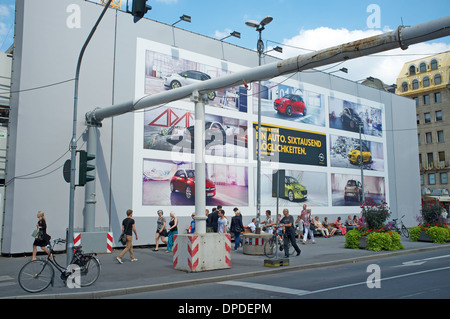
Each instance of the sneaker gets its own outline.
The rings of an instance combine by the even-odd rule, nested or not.
[[[130,262],[135,262],[139,260],[135,258],[134,258],[130,260],[132,261]]]
[[[121,264],[123,264],[122,260],[120,259],[122,258],[116,257],[116,260]]]
[[[300,256],[301,252],[300,250],[296,255],[296,256]]]

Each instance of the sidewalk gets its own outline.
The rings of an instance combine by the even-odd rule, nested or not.
[[[131,263],[128,253],[123,259],[123,264],[118,264],[116,258],[121,250],[114,250],[112,254],[102,254],[98,256],[102,264],[101,274],[96,283],[90,287],[75,289],[66,288],[59,276],[59,272],[55,271],[55,285],[38,294],[30,294],[21,289],[17,281],[17,276],[21,268],[31,257],[0,257],[0,299],[5,298],[98,298],[147,291],[164,289],[202,283],[213,282],[257,276],[279,271],[287,271],[295,269],[321,267],[344,263],[381,258],[401,254],[406,254],[426,250],[450,248],[449,244],[437,244],[421,242],[411,242],[407,239],[403,239],[404,250],[389,252],[373,252],[365,250],[344,249],[345,236],[337,236],[332,238],[317,237],[315,246],[309,242],[305,245],[298,244],[303,253],[298,257],[290,257],[289,266],[274,267],[264,267],[265,256],[244,255],[241,248],[237,251],[231,250],[231,257],[232,267],[228,269],[194,273],[188,273],[173,269],[172,262],[172,254],[166,253],[164,248],[157,252],[148,247],[134,249],[135,256],[139,261]],[[65,262],[65,254],[55,255],[58,261]],[[281,252],[278,257],[283,257]]]

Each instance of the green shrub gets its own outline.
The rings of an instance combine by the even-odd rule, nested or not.
[[[417,226],[409,229],[410,237],[410,241],[414,241],[412,242],[418,241],[419,237],[420,237],[421,229],[419,226]]]
[[[390,250],[394,250],[405,249],[401,243],[401,238],[399,234],[395,232],[388,232],[382,233],[378,232],[374,232],[367,236],[367,249],[373,251]]]
[[[448,240],[450,236],[449,232],[446,228],[435,226],[430,228],[426,231],[426,232],[428,236],[432,239],[434,243],[444,243]]]
[[[361,232],[355,229],[354,229],[347,232],[345,238],[345,248],[356,249],[358,249],[359,244],[359,240],[361,236]]]

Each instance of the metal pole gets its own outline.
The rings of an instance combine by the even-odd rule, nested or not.
[[[195,211],[196,233],[202,234],[206,234],[206,218],[207,220],[206,211],[206,176],[205,151],[205,143],[204,139],[205,133],[205,101],[207,101],[207,97],[196,92],[194,92],[191,99],[195,104],[195,120],[194,133],[195,167]]]
[[[261,139],[261,82],[259,79],[258,84],[258,137],[257,142],[258,140],[257,157],[257,194],[256,228],[258,231],[255,230],[256,234],[260,232],[260,227],[261,205],[261,144],[262,146]],[[259,32],[259,37],[257,45],[259,61],[259,67],[262,63],[262,55],[264,51],[264,44],[262,40],[262,32],[264,29],[264,27],[260,27],[256,30]]]
[[[364,181],[364,172],[363,157],[362,140],[361,135],[362,127],[362,123],[359,123],[359,135],[360,153],[360,163],[361,175],[362,193],[362,204],[360,205],[364,205],[365,203]]]
[[[113,0],[109,0],[102,12],[96,23],[91,31],[80,52],[76,68],[75,83],[74,96],[73,119],[73,126],[72,137],[70,146],[71,154],[71,169],[69,201],[69,213],[67,247],[67,251],[66,260],[68,266],[73,258],[73,244],[74,222],[74,204],[75,188],[76,158],[77,142],[76,144],[77,136],[77,118],[78,96],[79,78],[82,59],[85,51],[99,24]]]
[[[135,101],[131,101],[103,108],[97,108],[85,115],[90,120],[100,122],[106,118],[115,116],[189,97],[196,89],[201,95],[226,88],[241,85],[245,82],[250,83],[283,75],[310,69],[334,63],[369,55],[397,48],[407,49],[408,45],[431,40],[450,35],[450,15],[449,16],[411,27],[400,26],[397,30],[391,32],[318,51],[260,66],[225,76],[182,87],[177,89],[150,95]]]

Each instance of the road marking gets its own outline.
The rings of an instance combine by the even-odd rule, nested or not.
[[[10,276],[6,275],[2,275],[4,276],[0,276],[0,281],[14,280],[14,278]]]
[[[6,281],[14,280],[14,278],[10,276],[6,275],[2,275],[1,277],[0,275],[0,287],[2,287],[14,285],[17,283],[15,282],[8,282]]]
[[[426,261],[440,259],[445,258],[449,258],[450,256],[450,255],[442,255],[444,256],[440,256],[427,258],[420,260],[416,260],[404,262],[403,261],[402,265],[396,266],[394,267],[411,266],[415,266],[424,264]]]
[[[321,289],[319,290],[311,291],[296,289],[287,288],[269,285],[245,282],[235,281],[227,281],[223,282],[219,282],[219,284],[238,286],[246,288],[258,289],[259,290],[270,291],[300,296],[313,294],[325,292],[340,289],[361,285],[367,285],[367,281],[344,285]],[[395,279],[418,275],[433,272],[446,270],[450,269],[450,267],[443,267],[434,269],[421,271],[410,273],[379,279],[378,281],[382,281]]]
[[[311,293],[310,291],[295,289],[288,288],[276,286],[261,284],[247,282],[237,281],[226,281],[224,282],[219,282],[219,284],[237,286],[245,288],[249,288],[254,289],[274,292],[279,293],[295,295],[299,296]]]

